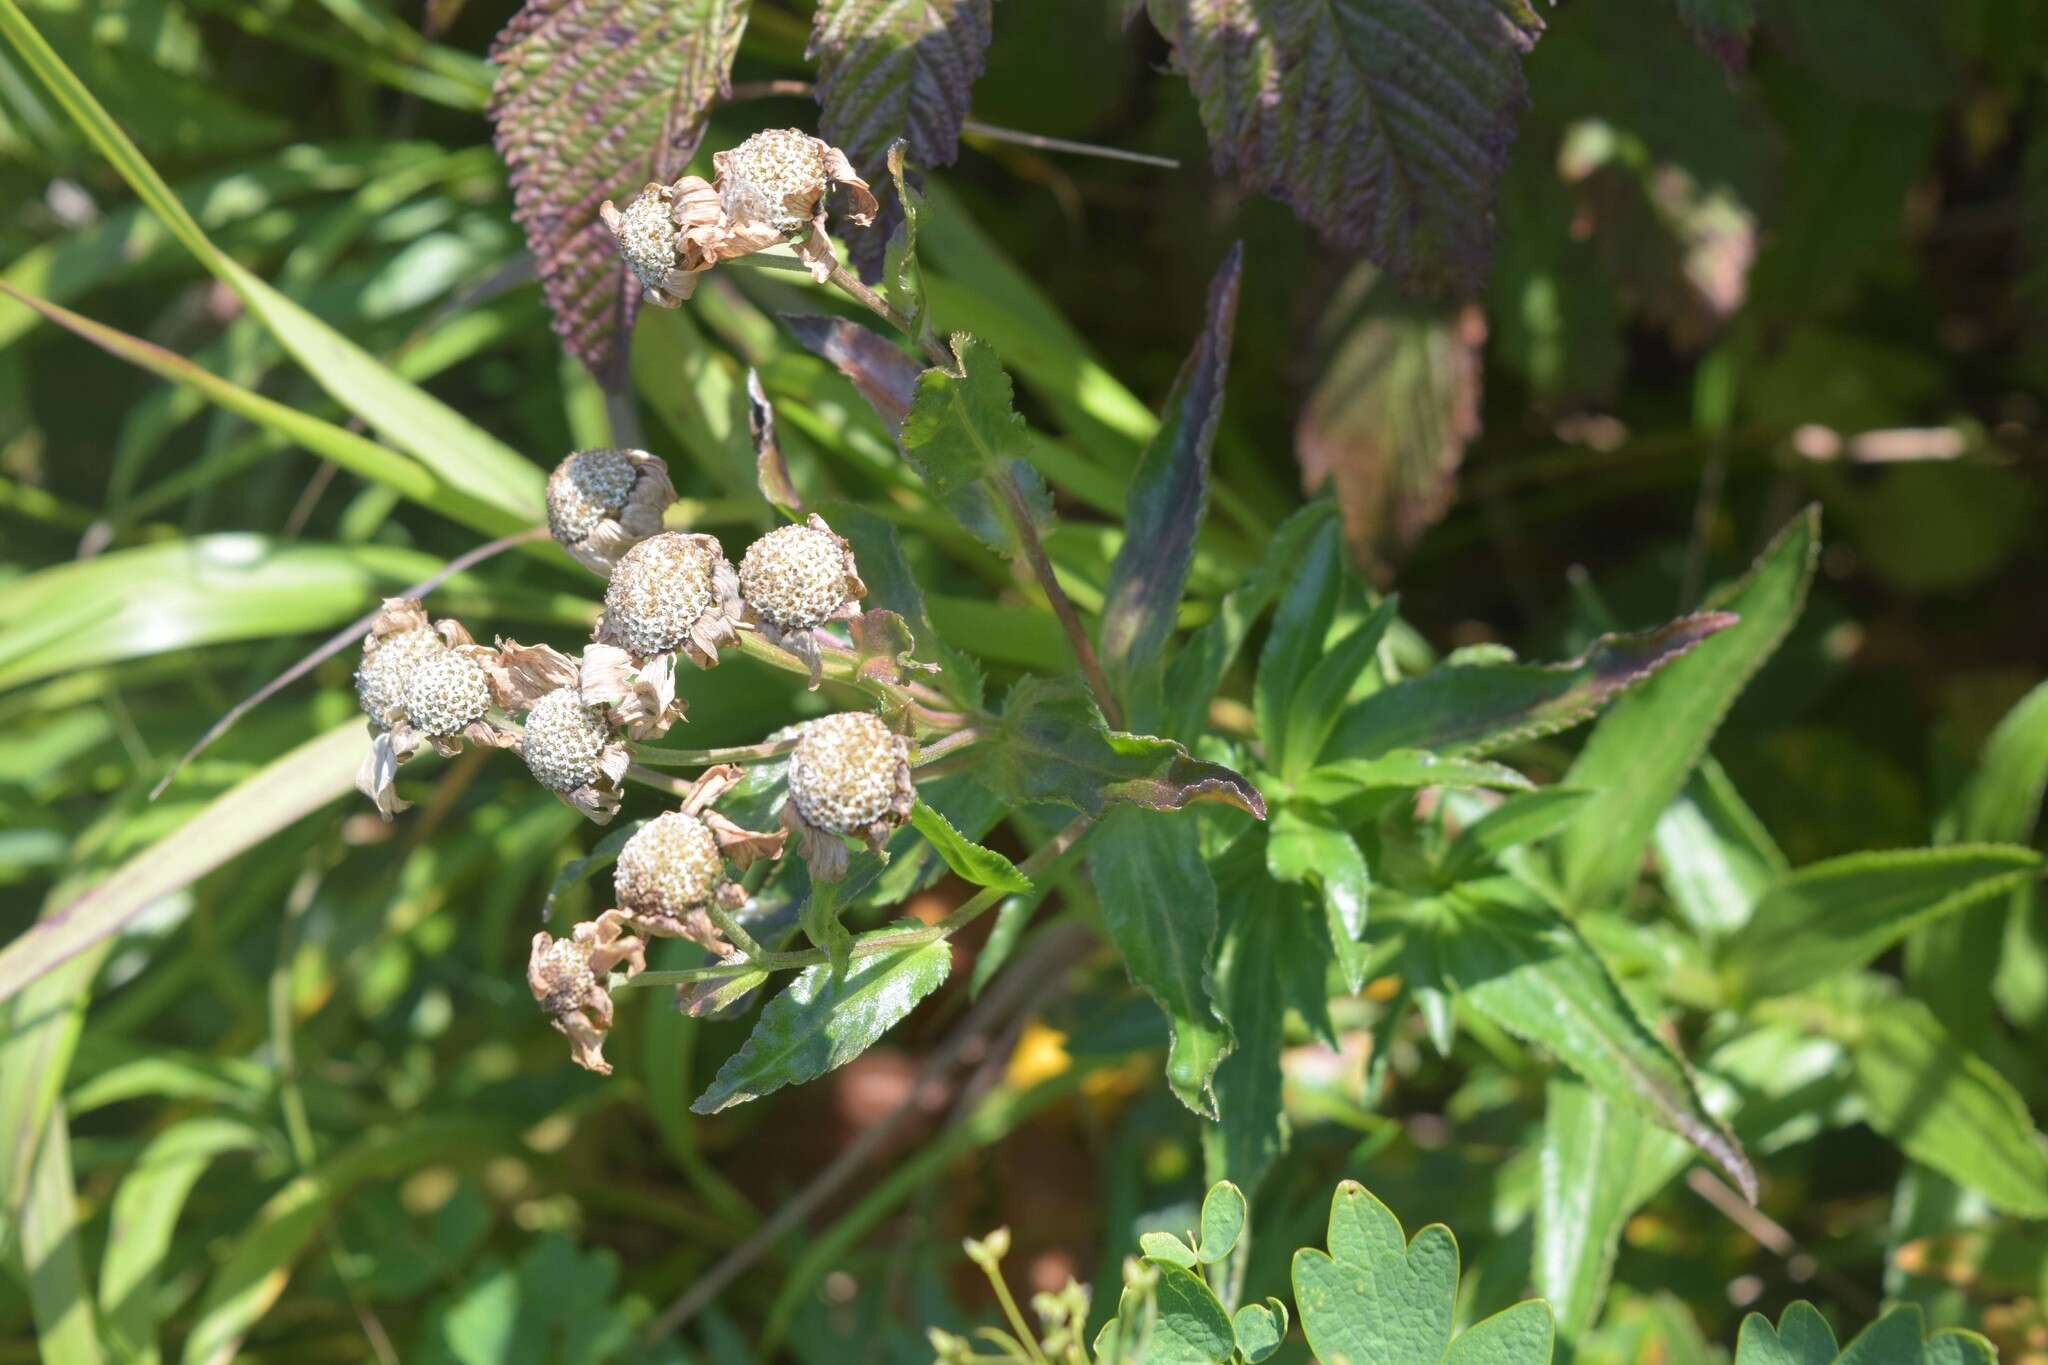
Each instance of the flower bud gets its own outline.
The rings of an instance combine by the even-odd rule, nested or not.
[[[361,707],[375,727],[386,727],[403,713],[405,687],[419,663],[444,651],[447,646],[438,633],[425,622],[423,612],[421,624],[397,633],[366,639],[362,660],[353,678]]]
[[[685,647],[700,664],[716,663],[716,643],[731,636],[720,599],[736,590],[734,575],[716,539],[706,535],[666,532],[639,542],[618,561],[608,586],[598,640],[619,646],[642,661]]]

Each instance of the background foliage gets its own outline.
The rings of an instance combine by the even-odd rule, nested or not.
[[[1026,1293],[1092,1280],[1086,1342],[1114,1315],[1134,1249],[1192,1321],[1187,1360],[1259,1350],[1258,1304],[1294,1305],[1278,1360],[1342,1350],[1310,1276],[1442,1218],[1460,1237],[1417,1237],[1437,1355],[1486,1360],[1485,1324],[1533,1291],[1549,1301],[1557,1359],[1824,1361],[1890,1304],[1859,1360],[1971,1360],[1978,1332],[2010,1361],[2048,1358],[2047,935],[2034,852],[2048,758],[2041,397],[2048,374],[2048,12],[2036,2],[1313,0],[883,4],[615,0],[0,0],[0,829],[4,1251],[0,1347],[16,1358],[569,1361],[932,1357],[926,1333],[1001,1321],[956,1239],[1007,1224],[1009,1284]],[[1048,492],[1048,553],[1101,643],[1124,723],[1248,775],[1266,809],[1117,810],[952,943],[857,959],[902,975],[901,1006],[762,1073],[747,1046],[806,997],[682,1015],[654,990],[625,993],[609,1081],[569,1069],[519,979],[527,937],[603,905],[580,860],[599,840],[507,758],[470,754],[406,781],[420,808],[390,827],[343,795],[362,740],[344,654],[255,711],[150,800],[175,758],[221,713],[379,599],[536,516],[544,471],[573,447],[641,443],[669,460],[686,520],[739,547],[768,526],[745,395],[757,369],[798,492],[827,510],[958,694],[1001,715],[994,741],[924,794],[964,834],[1020,862],[1104,793],[1160,804],[1216,770],[1103,736],[1045,596],[950,511],[995,450]],[[687,310],[638,317],[593,206],[784,122],[839,140],[890,202],[883,227],[847,244],[899,303],[970,334],[956,382],[871,341],[842,302],[782,269],[721,267]],[[542,546],[455,575],[432,601],[477,629],[575,645],[595,615],[589,575]],[[688,745],[731,746],[855,697],[739,661],[689,679]],[[847,927],[943,918],[1002,868],[909,836]],[[1251,1230],[1192,1272],[1157,1235],[1210,1229],[1202,1192],[1227,1176],[1249,1197]],[[1068,155],[1041,139],[1076,139],[1178,161],[1178,168]],[[793,940],[801,889],[766,910]],[[915,260],[884,251],[908,213]]]

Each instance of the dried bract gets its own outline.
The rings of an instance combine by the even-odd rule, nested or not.
[[[627,980],[646,968],[643,943],[626,932],[625,918],[616,911],[607,911],[595,920],[575,925],[570,938],[559,939],[544,931],[535,934],[531,944],[528,972],[529,987],[556,1030],[570,1039],[573,1061],[588,1070],[608,1075],[612,1069],[602,1056],[603,1041],[613,1021],[613,1006],[609,991],[609,975],[622,967]]]
[[[735,148],[713,155],[714,181],[687,175],[670,185],[650,184],[622,211],[608,200],[599,211],[651,303],[675,308],[693,292],[697,276],[721,260],[733,259],[787,242],[821,283],[837,264],[825,227],[826,192],[835,184],[848,192],[849,220],[864,227],[873,221],[878,202],[842,151],[797,129],[759,132]]]
[[[598,448],[574,453],[558,465],[547,482],[546,499],[550,534],[576,559],[599,574],[609,575],[621,556],[638,543],[661,532],[663,515],[676,496],[663,461],[645,451],[616,448]]]

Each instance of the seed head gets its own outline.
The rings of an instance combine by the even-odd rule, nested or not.
[[[451,737],[483,717],[492,700],[485,672],[473,659],[455,649],[444,649],[419,661],[404,685],[403,704],[405,720],[416,730],[430,737]]]
[[[790,754],[789,792],[798,812],[809,825],[836,834],[859,834],[891,814],[907,781],[907,763],[902,742],[877,716],[862,711],[831,714],[810,723]]]
[[[670,811],[651,820],[630,838],[621,851],[615,868],[614,885],[620,905],[630,912],[680,917],[710,901],[725,878],[724,860],[717,839],[709,827],[696,816],[683,811]]]
[[[419,663],[445,650],[447,645],[430,626],[422,625],[412,629],[381,637],[372,636],[365,643],[363,657],[354,679],[362,710],[378,727],[387,724],[394,713],[403,710],[406,683]]]
[[[760,131],[726,154],[720,164],[719,190],[724,211],[733,219],[752,219],[772,224],[778,231],[793,232],[807,225],[817,200],[826,191],[826,144],[793,128]],[[788,205],[793,196],[803,205],[801,211]]]
[[[847,600],[847,563],[842,541],[830,532],[805,525],[786,525],[768,533],[749,546],[739,570],[742,597],[755,613],[784,630],[806,630],[824,624]]]
[[[584,705],[575,687],[564,687],[548,693],[535,702],[527,715],[520,745],[525,762],[537,780],[553,791],[572,792],[596,782],[600,775],[599,760],[609,739],[608,728],[600,710]]]
[[[614,569],[605,597],[605,626],[608,636],[641,659],[677,648],[714,597],[714,574],[722,557],[705,537],[669,532],[645,539],[625,554]]]
[[[613,229],[621,253],[643,286],[650,291],[662,290],[668,274],[677,264],[678,229],[672,217],[670,197],[662,187],[650,185],[626,207]]]
[[[596,979],[590,963],[590,946],[571,939],[556,939],[534,954],[528,969],[542,1008],[548,1015],[559,1015],[584,1007],[596,991]]]
[[[603,448],[574,453],[558,466],[548,481],[546,498],[550,530],[556,540],[568,544],[584,539],[607,517],[617,517],[625,507],[640,473],[634,462],[621,449]]]

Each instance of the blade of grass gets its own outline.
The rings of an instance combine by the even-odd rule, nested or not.
[[[79,1250],[77,1204],[69,1153],[68,1126],[61,1105],[53,1108],[42,1133],[26,1203],[20,1208],[18,1234],[40,1357],[45,1365],[97,1365],[103,1358]]]

